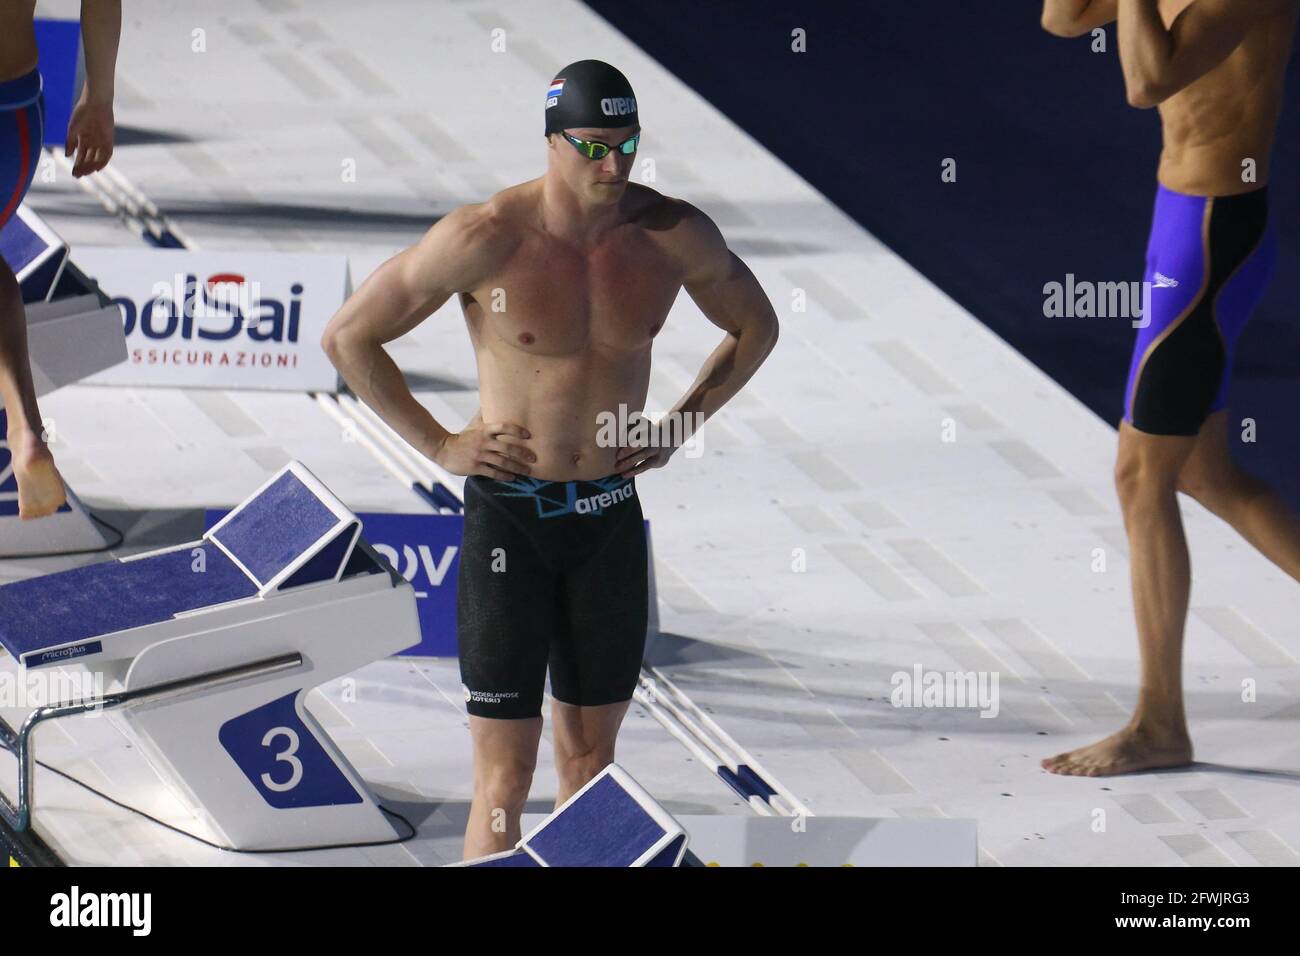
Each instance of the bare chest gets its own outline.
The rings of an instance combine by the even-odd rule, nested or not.
[[[562,356],[594,349],[629,352],[646,349],[660,329],[682,285],[681,269],[652,240],[636,230],[627,230],[587,251],[542,236],[526,243],[504,268],[485,285],[462,299],[471,333],[477,344],[515,348],[531,354]]]

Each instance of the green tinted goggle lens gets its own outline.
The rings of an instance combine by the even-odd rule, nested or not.
[[[601,142],[580,140],[565,133],[563,134],[583,155],[592,160],[601,160],[609,153],[611,147]],[[638,133],[614,148],[624,155],[633,155],[637,151],[640,133]]]

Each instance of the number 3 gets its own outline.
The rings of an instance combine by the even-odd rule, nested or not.
[[[295,755],[298,751],[300,740],[296,732],[289,727],[276,727],[268,731],[262,740],[262,747],[269,747],[276,736],[285,736],[290,743],[287,749],[275,755],[276,761],[290,764],[292,772],[288,781],[283,783],[274,782],[269,773],[263,773],[260,778],[264,786],[275,792],[284,792],[294,789],[302,779],[303,773],[302,763]]]

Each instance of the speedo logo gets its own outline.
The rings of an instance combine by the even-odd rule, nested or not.
[[[635,97],[614,97],[612,98],[603,98],[600,102],[602,113],[607,116],[622,116],[637,112]]]
[[[604,508],[632,497],[634,493],[634,485],[630,482],[613,491],[577,499],[574,505],[575,512],[581,514],[597,513]]]

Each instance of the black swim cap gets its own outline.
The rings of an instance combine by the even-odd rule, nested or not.
[[[569,64],[557,73],[548,90],[545,113],[547,134],[570,128],[594,128],[631,126],[638,123],[636,100],[630,83],[620,71],[603,61],[588,59]]]

